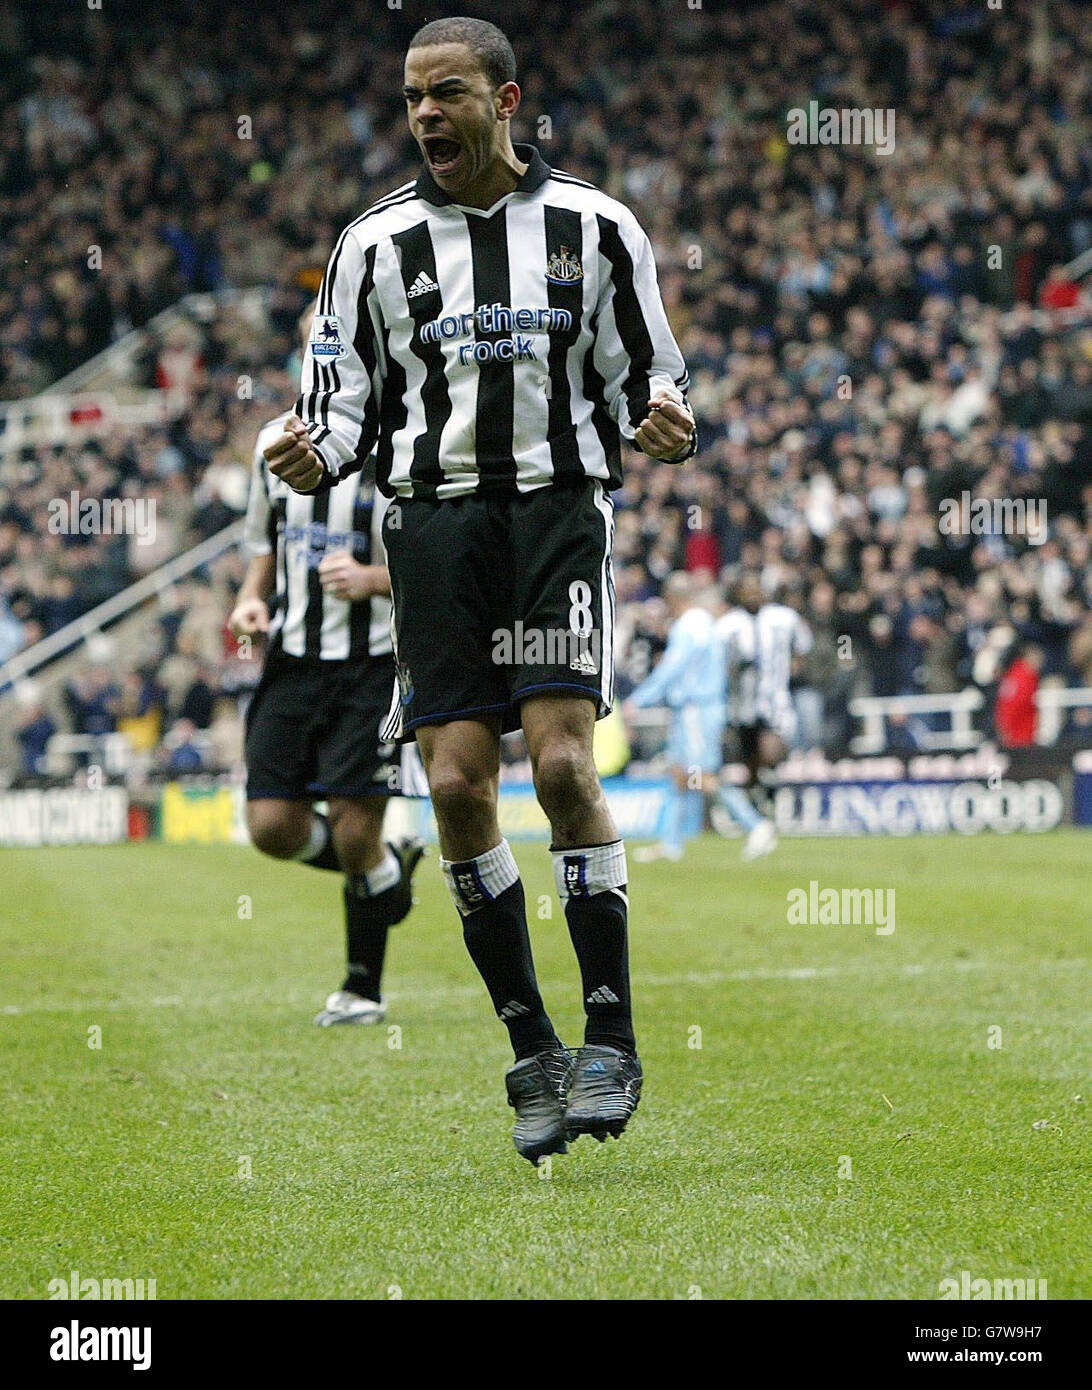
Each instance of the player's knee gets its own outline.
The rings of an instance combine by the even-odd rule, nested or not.
[[[466,820],[489,811],[493,804],[492,781],[490,777],[478,774],[475,769],[462,766],[456,763],[434,761],[429,769],[429,787],[434,810],[439,820]]]
[[[306,814],[301,815],[293,808],[288,810],[265,803],[247,803],[247,821],[250,838],[254,846],[263,854],[280,859],[290,859],[297,855],[308,841],[310,822],[310,807],[306,807]]]
[[[368,857],[373,858],[380,845],[386,799],[378,796],[364,803],[352,800],[333,799],[329,801],[327,812],[334,844],[343,863],[347,858]]]
[[[549,741],[538,753],[534,766],[534,783],[539,800],[548,815],[554,810],[571,809],[594,802],[599,794],[598,780],[590,754],[582,742],[568,738],[558,738]]]
[[[267,823],[250,830],[250,837],[255,847],[262,853],[270,857],[281,859],[292,859],[303,847],[305,840],[295,836],[288,827]]]

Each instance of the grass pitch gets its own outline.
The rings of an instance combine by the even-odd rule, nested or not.
[[[0,1297],[45,1298],[51,1278],[156,1278],[157,1298],[935,1298],[945,1277],[1047,1279],[1050,1299],[1092,1297],[1090,909],[1088,835],[1071,831],[1039,836],[790,841],[758,865],[740,865],[737,845],[705,837],[679,865],[631,866],[632,958],[646,1093],[629,1133],[615,1145],[582,1140],[541,1175],[514,1153],[503,1089],[507,1042],[468,959],[432,853],[418,873],[420,904],[390,940],[387,1026],[318,1030],[310,1018],[341,977],[340,879],[239,849],[160,846],[3,852],[0,1026],[4,1122],[0,1130]],[[543,847],[519,846],[544,996],[566,1041],[579,1041],[579,980]],[[788,924],[786,895],[816,879],[821,886],[895,889],[896,929]]]

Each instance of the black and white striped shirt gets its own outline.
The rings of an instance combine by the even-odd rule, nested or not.
[[[323,591],[317,570],[325,553],[346,549],[360,564],[386,564],[380,522],[387,503],[364,472],[357,472],[321,494],[300,495],[270,472],[262,451],[281,435],[287,412],[265,426],[257,439],[245,526],[245,543],[250,555],[276,554],[276,603],[270,631],[270,652],[281,651],[290,656],[340,660],[388,656],[392,650],[390,627],[391,600],[379,595],[360,602],[347,602]]]
[[[750,724],[761,718],[774,725],[793,708],[790,687],[793,657],[808,654],[813,644],[811,629],[799,613],[787,605],[766,602],[754,615],[742,607],[731,608],[716,621],[715,633],[723,648],[729,671],[729,691],[735,723]]]
[[[297,408],[330,475],[320,489],[360,466],[375,448],[377,485],[385,494],[442,499],[473,492],[508,493],[591,476],[613,489],[621,483],[619,434],[632,441],[652,395],[663,392],[684,402],[689,377],[663,308],[650,241],[629,210],[591,185],[548,167],[533,146],[516,145],[517,157],[529,164],[516,189],[485,212],[453,203],[427,172],[381,200],[342,232],[326,270],[303,369],[302,392]]]

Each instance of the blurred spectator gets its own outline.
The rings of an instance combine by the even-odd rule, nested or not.
[[[29,684],[16,693],[20,708],[17,726],[17,740],[21,750],[23,775],[33,777],[44,773],[48,742],[58,730],[56,724],[46,711],[37,687]]]
[[[196,729],[207,730],[212,722],[214,702],[214,693],[209,671],[203,667],[198,670],[196,677],[183,697],[179,711],[180,718],[189,721]]]
[[[134,670],[125,673],[118,702],[117,730],[127,735],[135,752],[144,753],[153,751],[158,744],[163,726],[165,696],[154,677],[145,672]]]
[[[65,689],[64,697],[73,732],[86,735],[100,735],[114,732],[117,727],[117,718],[120,701],[119,692],[107,667],[91,666],[77,672]]]
[[[203,753],[196,741],[196,730],[192,721],[187,719],[179,719],[169,730],[163,742],[162,751],[165,771],[170,775],[182,776],[200,773],[204,767]]]
[[[1039,688],[1039,678],[1043,662],[1043,650],[1029,643],[1021,649],[1004,673],[998,692],[995,708],[995,722],[999,740],[1004,747],[1013,748],[1031,746],[1034,742],[1037,720],[1036,694]]]
[[[0,592],[0,663],[5,662],[20,650],[24,641],[24,626],[17,619],[2,592]]]

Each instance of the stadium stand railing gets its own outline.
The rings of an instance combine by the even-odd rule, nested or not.
[[[95,389],[107,382],[125,381],[129,379],[134,360],[148,336],[166,337],[172,328],[188,322],[209,323],[227,304],[235,304],[247,311],[255,309],[266,300],[267,289],[260,287],[243,290],[222,290],[215,293],[199,292],[187,294],[155,315],[145,324],[126,333],[80,366],[43,389],[37,398],[53,395],[69,395]]]
[[[267,295],[263,289],[188,294],[155,316],[145,325],[129,332],[78,367],[31,397],[0,403],[0,460],[27,446],[71,444],[109,432],[113,428],[165,424],[186,410],[187,394],[131,385],[134,359],[149,336],[165,338],[173,328],[186,323],[211,321],[229,302],[247,311],[259,307]]]
[[[117,428],[164,425],[183,408],[184,402],[161,390],[143,390],[126,400],[110,391],[91,391],[72,394],[42,394],[23,400],[0,404],[0,455],[11,454],[27,446],[48,446],[56,443],[91,438]]]
[[[153,599],[195,571],[206,565],[239,543],[243,535],[244,521],[240,519],[173,559],[64,627],[12,658],[0,668],[0,694],[9,691],[15,684],[103,630],[149,600]]]
[[[1039,713],[1036,741],[1039,745],[1050,746],[1056,742],[1065,725],[1064,710],[1092,707],[1092,687],[1078,687],[1044,686],[1037,691],[1035,698]]]
[[[849,712],[862,721],[862,732],[850,741],[852,753],[862,756],[882,753],[887,746],[886,719],[892,715],[913,718],[917,716],[939,717],[945,721],[946,728],[919,727],[916,732],[921,746],[926,750],[972,749],[982,742],[984,735],[973,727],[973,716],[984,704],[983,693],[973,687],[947,694],[880,697],[866,696],[856,697],[849,702]]]

